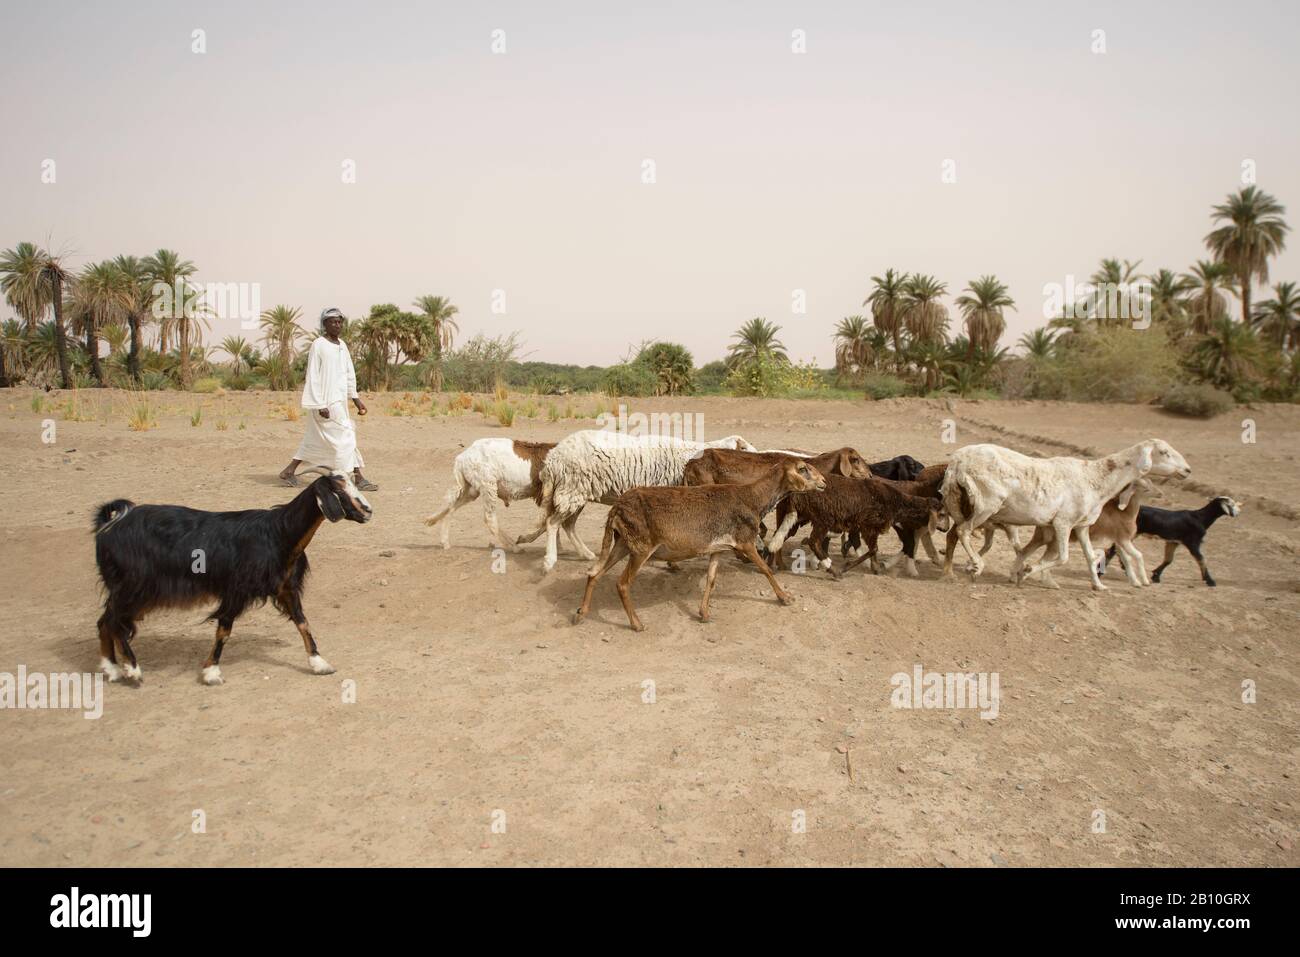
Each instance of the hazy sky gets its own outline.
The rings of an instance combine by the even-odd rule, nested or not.
[[[1004,345],[1043,320],[1043,284],[1088,275],[1104,255],[1182,270],[1202,256],[1210,206],[1240,186],[1242,160],[1255,160],[1259,186],[1277,197],[1300,227],[1298,3],[651,3],[325,3],[49,2],[12,5],[0,34],[0,99],[6,136],[0,155],[0,247],[28,239],[69,251],[72,263],[170,246],[198,264],[200,281],[260,283],[262,305],[298,304],[310,318],[327,304],[361,316],[372,303],[443,293],[459,305],[462,336],[519,330],[531,359],[608,364],[646,337],[685,342],[700,364],[723,355],[732,331],[756,314],[778,323],[793,357],[832,363],[834,322],[862,309],[872,276],[889,266],[937,274],[954,294],[986,271],[1007,281],[1017,304]],[[1300,237],[1293,235],[1271,278],[1300,280]],[[807,314],[791,313],[793,290],[807,290]],[[505,290],[506,315],[491,314],[492,290]],[[805,30],[807,53],[792,54],[792,30]],[[206,31],[206,53],[192,53],[192,30]],[[643,160],[654,160],[657,183],[642,184]],[[56,183],[41,183],[44,160],[55,160]],[[956,183],[940,181],[944,160],[955,160]],[[507,53],[492,53],[493,30],[503,30]],[[355,161],[356,183],[342,183],[343,161]],[[1096,29],[1105,30],[1106,53],[1091,53]],[[238,329],[232,321],[217,324],[209,341]]]

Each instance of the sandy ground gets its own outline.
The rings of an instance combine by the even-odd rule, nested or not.
[[[651,567],[633,588],[648,631],[633,634],[607,578],[584,626],[570,625],[588,566],[570,554],[543,580],[539,542],[495,572],[476,505],[455,516],[451,551],[422,522],[447,490],[451,458],[473,439],[497,434],[552,441],[592,421],[518,419],[509,431],[473,412],[457,417],[388,415],[396,397],[374,396],[360,436],[378,491],[372,523],[325,525],[313,544],[306,612],[337,675],[310,675],[296,631],[268,608],[239,620],[222,662],[226,685],[210,689],[197,682],[213,633],[200,611],[160,614],[144,621],[136,646],[146,677],[142,686],[108,685],[102,719],[60,710],[0,711],[0,860],[13,865],[457,864],[1296,865],[1300,592],[1300,408],[1262,407],[1195,423],[1148,408],[1008,403],[746,401],[710,398],[633,405],[703,413],[711,437],[739,431],[760,446],[857,447],[872,459],[907,452],[927,463],[944,459],[943,419],[954,419],[959,444],[987,440],[1048,454],[1115,449],[1155,434],[1182,450],[1195,472],[1185,487],[1165,486],[1160,504],[1197,507],[1214,491],[1236,496],[1245,512],[1214,527],[1205,550],[1220,587],[1205,588],[1184,552],[1156,587],[1134,591],[1113,566],[1107,594],[1092,594],[1078,553],[1056,589],[1005,582],[1011,551],[999,540],[985,578],[944,583],[924,561],[920,578],[784,576],[798,603],[780,608],[758,573],[725,559],[708,626],[696,621],[702,562],[677,575]],[[0,515],[0,672],[93,670],[99,597],[88,525],[92,506],[111,497],[221,509],[269,506],[290,497],[271,480],[297,444],[301,426],[283,414],[295,395],[165,396],[157,429],[128,431],[125,395],[82,393],[72,411],[56,393],[36,412],[30,391],[0,392],[7,506]],[[996,721],[968,709],[894,709],[890,677],[919,665],[927,671],[997,673],[1002,701]],[[520,502],[503,515],[511,533],[532,526],[535,508]],[[589,507],[579,529],[596,548],[606,509]],[[1254,418],[1258,441],[1242,443],[1242,418]],[[42,444],[42,420],[57,420],[57,441]],[[1257,703],[1242,703],[1245,680],[1256,685]],[[1152,569],[1162,549],[1151,542],[1143,550]],[[344,681],[355,681],[356,703],[344,703]]]

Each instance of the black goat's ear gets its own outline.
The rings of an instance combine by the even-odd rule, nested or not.
[[[333,523],[342,520],[345,516],[344,510],[330,481],[324,478],[317,481],[315,491],[318,504],[324,517]]]

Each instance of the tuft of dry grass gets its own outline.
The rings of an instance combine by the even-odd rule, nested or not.
[[[498,400],[495,404],[493,410],[495,416],[500,425],[507,427],[512,426],[516,415],[516,409],[510,402],[503,400]]]
[[[146,393],[140,392],[132,399],[128,407],[127,424],[129,429],[133,431],[148,431],[158,426],[156,410]]]
[[[190,425],[195,428],[201,426],[203,410],[201,404],[196,404],[190,417]]]

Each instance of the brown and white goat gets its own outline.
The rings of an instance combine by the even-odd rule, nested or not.
[[[503,535],[498,524],[497,508],[518,500],[532,499],[539,507],[542,503],[541,469],[547,455],[556,443],[532,442],[495,437],[478,439],[456,456],[453,465],[454,486],[447,494],[445,508],[426,519],[426,525],[434,526],[442,522],[440,541],[444,549],[450,548],[450,517],[456,510],[478,499],[482,502],[484,518],[491,542],[514,551],[520,550],[515,541]]]
[[[1138,517],[1142,500],[1154,491],[1154,486],[1146,478],[1139,478],[1135,483],[1104,504],[1098,518],[1087,530],[1094,547],[1104,549],[1109,543],[1114,545],[1131,586],[1140,587],[1151,584],[1145,569],[1144,557],[1133,541],[1138,536]],[[1051,526],[1038,526],[1030,540],[1017,554],[1017,564],[1022,563],[1040,547],[1050,547],[1055,540],[1055,533]],[[1043,583],[1055,588],[1060,587],[1051,577],[1050,569],[1043,569],[1041,575]],[[1013,576],[1012,581],[1019,585],[1027,575],[1022,571],[1018,578]],[[1077,530],[1071,530],[1071,541],[1078,541]]]
[[[587,615],[595,587],[600,578],[624,557],[630,556],[616,588],[634,631],[645,630],[631,601],[630,585],[645,562],[653,556],[673,562],[706,555],[710,558],[700,610],[701,621],[709,621],[709,601],[722,551],[732,551],[751,562],[767,577],[780,603],[788,605],[794,600],[783,590],[757,551],[756,538],[760,517],[789,493],[824,488],[826,479],[805,460],[784,456],[755,481],[744,485],[717,484],[698,486],[636,487],[621,495],[612,505],[607,518],[600,556],[589,571],[582,603],[573,616],[575,625]]]

